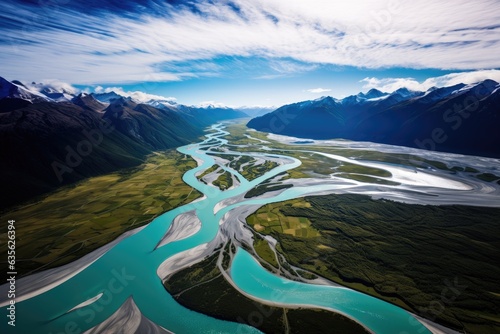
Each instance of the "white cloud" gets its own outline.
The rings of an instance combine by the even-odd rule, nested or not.
[[[318,94],[326,92],[330,92],[331,90],[332,89],[319,88],[315,88],[313,89],[308,89],[307,92],[314,93],[314,94]]]
[[[143,103],[147,102],[151,100],[155,100],[175,102],[177,98],[173,97],[166,97],[159,95],[150,94],[140,91],[125,91],[120,87],[109,87],[105,88],[98,86],[93,90],[97,93],[108,93],[113,91],[119,95],[126,97],[131,97],[134,101],[138,102]]]
[[[223,108],[227,107],[230,108],[234,108],[234,106],[231,106],[220,102],[214,101],[203,101],[199,103],[194,107],[203,108],[211,107],[218,108]]]
[[[54,79],[46,79],[39,83],[33,82],[24,84],[26,87],[33,90],[39,91],[43,90],[52,91],[70,94],[75,95],[79,93],[79,90],[71,85],[71,84]]]
[[[432,87],[443,87],[452,86],[460,83],[471,84],[490,79],[500,82],[500,70],[481,70],[477,71],[463,72],[457,73],[453,73],[437,77],[429,78],[422,82],[417,81],[413,78],[386,78],[380,79],[373,77],[360,80],[364,83],[363,88],[368,89],[375,88],[387,92],[392,92],[400,88],[405,87],[411,90],[418,91],[425,91]]]
[[[468,70],[500,67],[500,2],[496,0],[412,1],[361,0],[341,1],[313,0],[234,0],[233,5],[239,7],[238,13],[225,2],[197,2],[190,4],[198,8],[196,14],[186,6],[156,5],[156,13],[150,14],[146,11],[124,17],[112,12],[94,16],[62,7],[50,13],[51,25],[33,25],[23,29],[35,17],[32,8],[18,3],[0,2],[0,13],[14,20],[19,17],[19,29],[2,28],[0,32],[5,43],[0,43],[0,73],[7,77],[27,80],[51,77],[78,84],[167,81],[174,81],[196,76],[212,75],[221,69],[216,65],[205,68],[181,68],[171,65],[180,62],[208,60],[226,56],[235,57],[251,57],[268,60],[270,70],[279,74],[314,69],[317,64],[330,64],[374,68],[397,67],[455,69]],[[298,69],[294,61],[305,64]],[[277,62],[289,58],[292,62]]]

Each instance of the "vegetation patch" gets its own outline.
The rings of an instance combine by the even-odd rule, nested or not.
[[[232,187],[233,183],[232,174],[226,171],[220,175],[214,182],[213,180],[213,185],[218,187],[221,190],[226,190]]]
[[[500,176],[495,175],[490,173],[483,173],[475,176],[477,177],[477,178],[484,181],[488,182],[492,182],[500,179]]]
[[[199,176],[198,174],[197,179],[201,179],[205,176],[211,173],[216,171],[216,170],[220,168],[219,165],[215,164],[209,168],[204,171]]]
[[[308,218],[304,216],[286,216],[281,212],[282,203],[272,203],[262,207],[247,218],[247,223],[251,225],[257,232],[257,228],[262,232],[266,234],[271,234],[273,230],[281,233],[291,235],[300,238],[312,238],[320,236],[319,231],[314,228]],[[294,207],[303,207],[301,203],[304,199],[295,199],[287,202],[287,205],[298,205]]]
[[[247,164],[251,164],[255,162],[255,160],[253,157],[246,155],[242,155],[240,156],[236,156],[234,157],[229,165],[229,167],[239,172],[243,171],[241,169],[242,165]]]
[[[261,238],[257,235],[255,235],[254,238],[254,248],[257,253],[262,259],[276,268],[278,268],[278,263],[275,254],[271,248],[270,247],[267,241]]]
[[[244,197],[249,198],[256,197],[268,192],[275,191],[282,189],[286,189],[294,186],[291,184],[283,184],[271,183],[269,184],[261,184],[253,188],[246,193]]]
[[[267,160],[264,163],[256,165],[245,165],[241,174],[244,177],[249,181],[251,181],[259,177],[264,175],[266,173],[279,165],[279,164],[273,161]]]

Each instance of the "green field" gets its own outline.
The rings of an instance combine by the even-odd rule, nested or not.
[[[276,258],[275,254],[270,247],[267,241],[264,240],[256,235],[255,237],[254,235],[254,242],[253,246],[258,256],[263,260],[269,264],[276,268],[278,267],[278,262]]]
[[[73,186],[64,187],[46,196],[35,203],[19,207],[9,212],[2,213],[2,217],[16,220],[16,239],[17,270],[20,275],[58,266],[75,260],[95,249],[108,243],[128,230],[147,224],[155,217],[178,206],[188,203],[202,195],[182,181],[182,174],[198,165],[194,160],[174,150],[150,155],[143,165],[132,169],[88,179]],[[0,236],[0,243],[5,244],[7,239],[6,230]],[[0,256],[6,260],[6,246],[1,251]],[[7,263],[3,262],[2,266],[5,273]]]
[[[350,287],[383,299],[451,327],[473,333],[500,333],[500,288],[498,284],[500,256],[500,209],[459,206],[429,206],[404,204],[385,200],[373,200],[366,196],[356,195],[329,195],[318,197],[310,197],[265,205],[247,219],[247,223],[260,233],[269,234],[279,241],[277,248],[286,258],[289,263]],[[304,234],[289,223],[301,218],[307,219]],[[292,226],[296,229],[287,229]]]
[[[274,203],[263,206],[256,212],[247,218],[247,223],[253,227],[257,232],[261,232],[265,234],[269,234],[273,231],[303,238],[312,238],[317,237],[320,235],[319,231],[313,228],[309,219],[304,216],[286,216],[282,214],[280,210],[283,204],[279,203]],[[295,199],[286,203],[296,207],[301,207],[303,206],[310,207],[309,203],[304,203],[302,199]]]

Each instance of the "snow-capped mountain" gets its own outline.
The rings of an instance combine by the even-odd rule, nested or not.
[[[70,85],[56,81],[50,81],[46,83],[39,83],[33,82],[30,84],[23,85],[31,91],[35,91],[47,97],[53,101],[58,102],[68,102],[72,99],[78,94],[78,90]]]
[[[373,99],[380,98],[389,94],[380,91],[376,89],[371,89],[366,93],[360,93],[357,95],[366,99]]]
[[[0,83],[1,87],[0,98],[15,98],[25,100],[32,103],[41,102],[70,102],[74,97],[78,95],[78,90],[70,85],[56,81],[52,81],[45,83],[38,83],[34,82],[28,83],[23,83],[17,80],[9,81],[0,77]]]
[[[360,141],[367,141],[459,153],[496,157],[500,157],[500,134],[498,130],[500,123],[500,84],[492,80],[487,80],[471,85],[460,84],[449,87],[433,88],[425,92],[413,91],[406,88],[401,88],[389,94],[373,90],[365,94],[352,95],[340,100],[328,97],[282,106],[273,112],[251,120],[247,125],[257,130],[274,130],[274,133],[305,138],[320,139],[341,138]],[[275,120],[284,120],[281,124]]]
[[[11,98],[20,99],[28,101],[32,103],[37,102],[50,101],[50,98],[36,91],[31,90],[18,81],[9,82],[9,81],[1,77],[0,78],[0,99],[7,98]]]
[[[432,87],[426,91],[422,97],[420,99],[421,101],[430,102],[434,101],[438,101],[457,92],[465,86],[465,84],[459,84],[454,86],[438,88],[436,87]]]
[[[178,105],[178,103],[172,100],[158,100],[152,99],[146,102],[146,104],[147,104],[160,109],[165,108],[176,108]]]

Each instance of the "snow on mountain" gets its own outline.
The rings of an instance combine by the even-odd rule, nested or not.
[[[33,91],[18,81],[10,82],[4,78],[0,77],[0,99],[7,98],[15,98],[22,99],[27,101],[34,102],[50,101],[51,99],[44,95],[36,91]]]
[[[359,95],[369,100],[384,97],[382,96],[386,96],[389,94],[380,91],[376,89],[371,89],[365,94],[361,93],[357,95]]]
[[[190,106],[194,108],[209,109],[232,109],[232,107],[225,105],[225,104],[212,101],[205,101],[195,105]]]
[[[44,83],[43,82],[39,83],[33,82],[29,84],[23,85],[31,91],[35,91],[47,97],[56,102],[68,102],[78,95],[79,91],[75,88],[69,84],[55,80],[51,80]]]
[[[459,84],[454,86],[438,88],[436,87],[432,87],[424,93],[425,94],[418,99],[423,102],[427,102],[438,101],[447,97],[453,95],[465,86],[464,84]]]
[[[399,88],[391,94],[389,95],[398,95],[405,99],[416,97],[424,94],[423,92],[419,91],[414,91],[410,90],[407,88]]]
[[[498,88],[500,84],[494,80],[490,80],[488,79],[476,84],[471,87],[472,92],[473,91],[477,98],[482,98],[486,97],[490,95]]]
[[[117,99],[124,97],[124,96],[118,94],[113,91],[109,92],[103,93],[91,93],[92,96],[97,100],[104,103],[110,103],[112,100]]]
[[[146,104],[150,105],[156,108],[162,109],[167,108],[176,108],[178,105],[175,101],[171,100],[160,100],[152,99],[148,101],[147,100]]]

